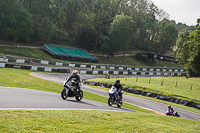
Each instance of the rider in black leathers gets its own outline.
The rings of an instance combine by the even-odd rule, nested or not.
[[[121,80],[117,79],[115,84],[113,86],[116,88],[118,93],[120,97],[119,98],[121,99],[117,99],[117,102],[121,100],[122,98],[122,92],[121,94],[122,88],[122,84],[121,86],[120,81]]]
[[[73,70],[72,73],[72,75],[71,76],[67,78],[66,84],[70,81],[75,81],[76,83],[76,85],[75,85],[80,92],[80,88],[79,83],[81,83],[80,78],[81,77],[77,74],[77,70]]]

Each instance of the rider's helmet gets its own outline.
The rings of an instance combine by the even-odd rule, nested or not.
[[[171,107],[169,104],[168,108],[170,109]]]
[[[118,79],[117,78],[116,83],[120,83],[120,80]]]
[[[77,75],[77,70],[73,70],[72,73],[73,75]]]

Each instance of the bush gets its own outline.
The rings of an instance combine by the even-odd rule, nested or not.
[[[135,59],[145,62],[148,60],[148,56],[145,54],[139,52],[135,55]]]

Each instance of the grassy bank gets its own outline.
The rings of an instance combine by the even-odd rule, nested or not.
[[[167,66],[165,67],[170,67],[183,68],[183,66],[179,64],[165,61],[161,61],[155,60],[155,62],[153,63],[146,63],[139,61],[132,57],[124,57],[126,58],[120,57],[115,57],[111,58],[103,57],[98,57],[99,59],[99,63],[104,64],[111,64],[126,65],[142,66],[158,66],[163,67]]]
[[[199,89],[200,83],[200,78],[191,78],[187,79],[182,77],[150,77],[142,77],[136,78],[138,77],[134,78],[130,78],[126,79],[127,78],[121,78],[121,84],[125,87],[133,88],[144,91],[149,92],[166,95],[179,98],[185,100],[187,100],[195,102],[200,103],[200,96],[199,98],[200,92],[200,87]],[[111,79],[105,79],[99,78],[101,79],[91,79],[87,81],[100,82],[104,83],[113,84],[114,83],[116,79],[115,78]]]
[[[42,49],[34,49],[15,47],[0,47],[0,53],[3,55],[8,55],[6,54],[10,55],[24,57],[35,58],[40,59],[53,60],[53,58],[44,52],[43,51]]]
[[[109,58],[109,59],[106,57],[98,57],[99,59],[99,63],[102,64],[108,64],[125,65],[143,66],[150,66],[171,67],[178,67],[183,68],[183,66],[179,64],[163,61],[156,61],[153,63],[144,63],[137,60],[132,57],[128,57],[122,58],[124,57],[119,57]],[[0,47],[0,56],[6,55],[10,55],[24,57],[34,58],[38,59],[51,60],[63,61],[64,62],[63,60],[58,60],[53,58],[44,52],[40,49],[36,49],[32,48],[32,49],[27,48],[15,47]],[[137,53],[137,51],[134,51],[134,53]]]
[[[199,126],[200,122],[198,121],[183,119],[179,118],[162,116],[155,114],[140,113],[122,112],[95,111],[0,111],[0,132],[100,132],[104,133],[113,132],[145,132],[143,133],[150,132],[156,133],[169,132],[177,132],[175,133],[181,132],[188,133],[195,132],[195,133],[199,132]]]

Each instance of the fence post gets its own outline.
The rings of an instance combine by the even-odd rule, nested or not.
[[[150,75],[149,83],[150,85],[151,80],[151,76]]]
[[[136,81],[137,83],[138,77],[137,75]]]
[[[163,78],[161,85],[162,87],[164,83],[164,79]]]
[[[192,90],[193,83],[192,85],[191,83],[191,87],[190,90]]]
[[[177,87],[178,81],[176,81],[176,83],[175,87]]]

